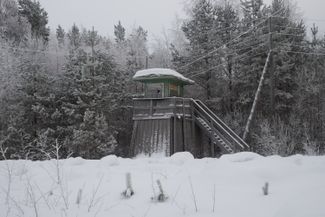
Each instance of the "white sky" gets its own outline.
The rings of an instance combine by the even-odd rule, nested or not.
[[[325,0],[293,0],[297,5],[299,13],[300,12],[301,12],[304,18],[305,24],[308,26],[312,26],[314,22],[319,28],[319,34],[324,35],[325,33]],[[264,2],[268,4],[272,2],[272,0],[264,0]],[[306,30],[310,31],[310,27]]]
[[[74,22],[79,26],[83,26],[89,28],[93,25],[101,34],[113,36],[114,26],[120,20],[127,31],[132,29],[132,27],[139,25],[143,26],[149,33],[150,37],[159,36],[162,32],[162,28],[169,29],[176,15],[183,17],[185,16],[184,7],[184,3],[190,0],[39,0],[49,14],[49,25],[53,31],[59,23],[61,25],[66,29],[70,28]],[[314,22],[319,26],[321,34],[325,34],[325,0],[296,0],[300,9],[304,16],[307,24],[310,25]],[[264,0],[267,3],[272,1],[270,0]]]
[[[151,34],[157,35],[161,33],[163,28],[168,29],[177,14],[184,14],[182,4],[184,0],[39,0],[49,14],[49,23],[52,30],[56,28],[59,23],[61,25],[66,29],[70,28],[74,22],[79,26],[83,26],[89,28],[93,25],[101,34],[113,36],[114,27],[120,19],[123,26],[129,31],[134,27],[140,25]]]

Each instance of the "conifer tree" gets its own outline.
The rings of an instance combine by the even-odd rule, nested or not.
[[[237,80],[238,81],[235,85],[235,89],[240,91],[236,92],[234,98],[236,99],[235,106],[239,108],[244,112],[248,114],[250,110],[253,103],[254,96],[257,89],[263,68],[265,64],[266,56],[268,47],[265,42],[268,36],[264,35],[264,31],[267,31],[267,22],[264,22],[257,27],[256,30],[250,32],[242,37],[240,42],[236,45],[237,53],[239,57],[237,61],[236,66],[238,71]],[[266,11],[263,10],[264,8],[263,2],[260,0],[248,0],[244,1],[241,1],[242,9],[244,16],[241,22],[242,31],[244,32],[249,30],[255,26],[260,22],[262,18],[265,19],[266,15]]]
[[[70,52],[69,59],[66,66],[66,83],[67,87],[66,98],[71,99],[62,105],[62,106],[69,116],[71,133],[70,141],[72,142],[72,152],[76,155],[80,155],[87,158],[97,158],[112,153],[116,145],[116,142],[113,136],[114,130],[108,123],[112,111],[117,108],[119,104],[119,100],[123,100],[119,96],[123,88],[121,86],[123,82],[112,58],[109,54],[98,50],[94,47],[98,41],[98,37],[94,31],[87,31],[86,44],[92,48],[92,52],[88,53],[81,48],[77,50]]]
[[[18,8],[17,2],[13,0],[2,0],[1,2],[0,13],[0,37],[8,42],[12,42],[13,45],[17,45],[21,43],[26,43],[30,33],[30,25],[28,21],[25,17],[20,16]]]
[[[94,26],[92,29],[93,30],[88,30],[88,31],[86,30],[83,37],[84,39],[85,45],[90,47],[92,51],[92,53],[93,53],[95,46],[99,44],[100,38],[97,31],[94,30]]]
[[[27,18],[28,22],[30,23],[31,27],[32,36],[36,38],[37,39],[43,39],[44,43],[48,43],[49,40],[50,30],[47,26],[48,22],[48,15],[46,11],[41,7],[40,3],[36,1],[26,0],[18,0],[19,8],[19,14],[23,17]]]
[[[56,30],[56,35],[60,49],[61,48],[65,45],[65,32],[63,28],[59,25],[58,26]]]
[[[230,2],[226,1],[225,0],[224,5],[220,5],[216,7],[216,19],[214,25],[214,35],[218,36],[218,40],[220,44],[226,44],[226,46],[222,47],[218,53],[220,63],[224,64],[218,68],[218,73],[217,75],[219,83],[217,84],[224,86],[227,91],[218,91],[220,92],[215,94],[221,99],[223,106],[218,106],[223,108],[222,111],[223,113],[228,112],[234,112],[234,89],[233,87],[236,82],[236,78],[237,74],[235,65],[235,61],[238,56],[235,44],[229,42],[238,35],[240,31],[239,18],[238,14],[235,9]],[[225,84],[220,83],[221,80],[225,80]],[[226,75],[225,79],[223,75]]]
[[[128,51],[127,62],[127,71],[130,73],[129,76],[133,76],[134,73],[138,70],[142,69],[146,67],[146,58],[150,55],[148,54],[147,41],[147,31],[145,30],[140,26],[137,28],[133,29],[132,34],[128,37],[127,44]]]
[[[286,118],[291,111],[292,113],[295,103],[295,99],[294,95],[298,85],[295,78],[298,76],[299,70],[303,63],[300,54],[294,53],[290,53],[290,51],[297,52],[304,52],[305,39],[305,27],[303,21],[298,22],[293,20],[291,12],[283,0],[274,0],[271,9],[271,13],[281,10],[278,16],[271,19],[272,42],[274,46],[273,64],[274,82],[269,84],[274,86],[274,107],[275,113],[281,116],[283,120],[288,121]]]
[[[120,43],[125,41],[125,29],[122,25],[120,20],[117,25],[114,25],[114,31],[115,39],[116,43]]]
[[[213,34],[212,35],[213,26],[215,22],[215,9],[210,1],[206,0],[198,0],[195,4],[191,12],[192,13],[191,17],[188,21],[184,22],[182,29],[184,32],[187,39],[189,39],[191,56],[194,59],[189,59],[189,61],[193,60],[200,57],[210,51],[217,43]],[[195,71],[206,70],[210,68],[213,61],[214,61],[211,55],[206,57],[192,65],[190,69]],[[213,82],[213,77],[211,71],[207,71],[203,77],[206,88],[206,96],[209,100],[213,95],[212,85],[211,82]]]
[[[73,50],[78,49],[81,45],[81,37],[79,28],[75,25],[77,24],[73,24],[73,25],[71,29],[68,33],[67,35],[69,40],[69,44],[72,49]]]

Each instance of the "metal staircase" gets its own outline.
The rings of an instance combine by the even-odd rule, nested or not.
[[[248,144],[244,141],[233,131],[217,116],[203,103],[199,100],[192,99],[193,107],[193,112],[194,118],[199,127],[208,135],[211,140],[212,144],[218,146],[222,152],[227,154],[232,153],[248,150],[250,148]]]

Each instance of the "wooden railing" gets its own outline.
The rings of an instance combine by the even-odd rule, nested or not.
[[[134,108],[133,113],[133,117],[134,119],[141,118],[158,118],[172,116],[172,115],[189,116],[191,115],[191,99],[187,98],[173,97],[169,97],[171,98],[137,98],[133,99],[134,106],[132,107]]]

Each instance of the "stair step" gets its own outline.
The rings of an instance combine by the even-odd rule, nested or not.
[[[234,153],[234,150],[221,139],[219,135],[215,132],[213,132],[213,136],[216,141],[229,153]],[[202,126],[210,133],[214,130],[201,118],[197,118],[197,119]]]
[[[215,139],[230,153],[234,153],[233,149],[226,144],[218,135],[215,135]]]

